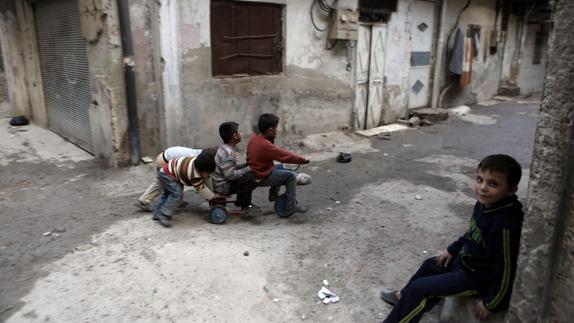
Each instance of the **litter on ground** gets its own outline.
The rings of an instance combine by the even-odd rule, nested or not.
[[[324,304],[333,303],[335,303],[339,301],[339,297],[323,286],[319,292],[318,293],[318,297],[322,300]]]

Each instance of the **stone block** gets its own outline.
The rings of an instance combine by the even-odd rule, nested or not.
[[[448,119],[449,113],[448,115],[448,110],[444,109],[425,108],[423,109],[419,109],[411,111],[412,115],[421,118],[419,119],[427,120],[434,123]]]
[[[503,96],[518,96],[520,93],[520,88],[516,86],[507,85],[499,87],[497,94]]]
[[[439,322],[442,323],[459,323],[463,322],[468,323],[503,323],[505,317],[506,311],[494,313],[485,321],[480,321],[474,314],[474,301],[477,299],[470,297],[446,297],[441,310]]]

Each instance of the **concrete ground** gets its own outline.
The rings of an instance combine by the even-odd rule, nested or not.
[[[153,177],[152,165],[118,169],[104,168],[84,152],[47,130],[31,126],[11,129],[2,118],[0,129],[0,275],[0,321],[15,322],[141,321],[178,322],[369,322],[382,320],[390,308],[377,298],[381,287],[401,288],[423,259],[438,252],[465,231],[474,201],[472,186],[475,167],[480,158],[493,153],[507,153],[518,159],[525,171],[518,195],[525,198],[538,106],[536,102],[510,102],[473,106],[471,111],[435,125],[393,133],[390,140],[329,135],[313,137],[326,151],[301,151],[314,161],[300,170],[313,175],[313,184],[297,188],[300,201],[310,207],[310,212],[282,220],[275,215],[263,189],[256,190],[254,202],[263,208],[263,214],[230,220],[221,226],[208,223],[206,205],[192,192],[185,194],[190,206],[176,214],[173,228],[167,229],[151,222],[149,213],[137,212],[132,204]],[[324,280],[329,280],[328,288],[340,297],[339,303],[323,305],[316,296]],[[353,151],[353,161],[348,164],[335,163],[334,158],[339,150]],[[438,310],[425,317],[426,322],[435,322]]]

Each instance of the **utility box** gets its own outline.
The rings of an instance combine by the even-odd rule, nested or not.
[[[343,40],[357,40],[359,12],[348,9],[337,9],[333,14],[333,19],[330,23],[330,26],[328,38],[332,40],[338,39]]]

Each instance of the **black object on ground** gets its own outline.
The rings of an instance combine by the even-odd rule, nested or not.
[[[341,152],[338,156],[337,155],[336,161],[340,163],[347,163],[351,161],[352,159],[352,157],[350,153]]]
[[[24,116],[16,116],[18,117],[13,117],[9,122],[10,125],[13,126],[22,126],[27,125],[29,124],[29,120]]]

